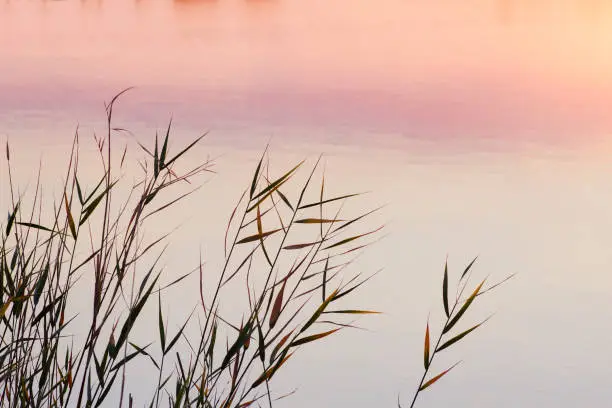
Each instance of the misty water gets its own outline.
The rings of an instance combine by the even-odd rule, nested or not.
[[[362,200],[364,207],[387,204],[374,223],[386,223],[386,235],[355,262],[364,273],[385,269],[353,298],[356,305],[385,312],[381,316],[362,318],[357,323],[368,330],[347,330],[299,352],[272,385],[277,395],[299,389],[276,405],[290,407],[346,406],[359,407],[397,406],[398,393],[406,404],[422,374],[422,344],[426,318],[443,314],[440,291],[444,259],[456,273],[478,254],[477,274],[495,281],[515,272],[517,276],[498,292],[486,296],[469,317],[475,322],[494,311],[492,320],[435,363],[438,371],[462,359],[459,367],[420,397],[420,406],[571,407],[603,407],[612,400],[612,185],[612,6],[603,1],[452,1],[350,0],[138,0],[28,1],[0,1],[0,139],[10,142],[15,179],[31,187],[40,161],[45,182],[58,186],[77,125],[87,155],[93,155],[93,132],[104,132],[104,102],[126,87],[135,86],[116,106],[116,123],[147,143],[173,119],[175,149],[206,131],[210,131],[192,160],[211,155],[217,172],[173,217],[157,225],[162,232],[175,228],[164,264],[171,275],[197,266],[201,248],[211,271],[221,267],[224,228],[235,201],[248,183],[262,151],[269,142],[273,168],[279,173],[304,157],[311,163],[323,152],[328,187],[333,192],[371,191]],[[134,137],[121,133],[115,142],[139,158]],[[8,210],[6,159],[2,157],[1,209]],[[186,299],[170,309],[182,317],[194,304]]]

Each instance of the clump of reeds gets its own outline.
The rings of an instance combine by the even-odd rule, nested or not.
[[[119,174],[127,157],[125,149],[116,156],[114,134],[123,130],[112,127],[113,109],[119,93],[107,106],[107,133],[95,139],[103,171],[94,186],[83,185],[79,164],[79,135],[74,138],[60,203],[46,203],[38,183],[30,203],[13,183],[9,148],[7,144],[8,188],[12,204],[6,224],[2,225],[0,264],[0,405],[9,407],[104,406],[112,403],[149,406],[244,407],[265,401],[272,406],[271,381],[298,349],[352,325],[341,318],[376,312],[337,306],[370,278],[346,272],[353,256],[366,247],[381,227],[364,229],[364,221],[374,210],[353,214],[346,212],[343,204],[356,198],[357,194],[327,196],[323,174],[320,183],[314,181],[320,166],[317,160],[300,183],[297,176],[305,165],[304,161],[278,176],[272,176],[266,153],[261,157],[249,184],[232,212],[225,234],[226,245],[223,268],[216,277],[204,273],[201,259],[195,269],[171,276],[171,282],[162,286],[160,261],[165,235],[145,243],[143,226],[192,193],[191,181],[211,170],[212,162],[205,160],[181,171],[182,160],[205,136],[201,136],[172,155],[170,149],[170,124],[163,137],[148,144],[138,142],[146,157],[139,163],[143,172],[122,199],[117,200],[117,189],[127,183]],[[177,333],[170,333],[161,310],[165,289],[192,278],[198,282],[200,309],[183,322]],[[144,395],[131,393],[129,369],[138,358],[150,363],[154,388]],[[242,321],[219,314],[229,282],[238,282],[244,291]],[[138,345],[134,329],[143,318],[143,310],[157,304],[157,338]],[[89,292],[89,307],[73,310],[76,289]],[[77,322],[85,328],[83,336],[75,336],[71,329]],[[189,328],[198,332],[197,338],[185,336]],[[51,209],[54,213],[48,218],[43,211]]]
[[[438,336],[433,342],[430,335],[429,318],[427,323],[424,338],[423,362],[424,366],[424,371],[409,407],[414,407],[420,393],[430,387],[457,366],[460,362],[456,362],[448,368],[435,375],[428,376],[434,358],[441,352],[448,349],[463,339],[469,334],[477,329],[489,320],[490,316],[465,330],[457,332],[453,330],[457,324],[461,322],[468,309],[478,297],[487,293],[505,282],[514,275],[511,275],[499,282],[485,288],[486,278],[476,285],[473,290],[466,292],[476,258],[474,258],[463,271],[458,279],[454,299],[449,299],[449,281],[448,262],[445,263],[442,287],[442,300],[445,320]],[[398,396],[398,407],[402,407]]]

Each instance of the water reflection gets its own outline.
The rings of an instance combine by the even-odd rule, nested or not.
[[[504,138],[555,140],[571,138],[580,141],[612,132],[608,108],[612,103],[612,4],[601,1],[530,2],[525,0],[500,0],[477,7],[444,1],[418,2],[383,0],[375,6],[367,0],[302,1],[292,0],[186,0],[160,1],[87,0],[80,2],[4,2],[0,20],[0,62],[5,69],[0,79],[0,106],[21,108],[59,97],[64,103],[77,98],[78,105],[131,84],[157,94],[156,101],[190,111],[190,117],[202,117],[203,105],[209,113],[206,120],[288,126],[351,127],[443,139]]]
[[[215,4],[219,2],[219,0],[172,0],[174,5],[177,6],[184,6],[195,7],[208,5],[213,4]]]

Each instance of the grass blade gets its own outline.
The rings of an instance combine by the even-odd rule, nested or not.
[[[462,316],[467,310],[475,298],[478,294],[483,285],[486,279],[478,285],[474,291],[470,296],[465,302],[461,308],[445,327],[443,330],[443,334],[444,334],[451,330],[453,326],[457,323]]]
[[[17,202],[17,203],[11,215],[10,213],[9,215],[5,232],[6,236],[8,236],[9,235],[13,224],[17,213],[19,208],[19,202]]]
[[[436,351],[441,351],[449,347],[455,343],[459,341],[467,335],[478,328],[479,327],[486,322],[486,320],[457,335],[447,341],[436,349]]]
[[[340,222],[344,221],[345,220],[337,219],[333,219],[313,218],[303,218],[305,219],[300,219],[295,221],[296,223],[311,224],[322,224]]]
[[[336,328],[328,331],[312,335],[296,340],[295,341],[291,343],[289,347],[296,347],[300,345],[320,339],[328,336],[340,330],[340,328]]]
[[[281,311],[284,293],[285,287],[288,280],[285,279],[281,288],[277,296],[272,309],[270,317],[269,324],[270,329],[273,329],[278,320]]]
[[[166,337],[165,332],[162,314],[161,305],[161,296],[159,292],[158,293],[158,326],[160,338],[162,353],[165,349]]]
[[[353,193],[355,194],[350,194],[324,200],[320,200],[319,202],[312,203],[300,206],[299,209],[304,209],[316,206],[321,206],[321,205],[340,200],[347,198],[353,197],[362,194],[360,193]]]
[[[253,200],[253,195],[254,195],[258,180],[261,167],[265,153],[265,151],[262,155],[258,164],[255,172],[253,178],[251,185],[249,198]]]
[[[64,196],[65,206],[69,227],[72,235],[75,240],[76,238],[76,229],[74,219],[71,212],[66,192],[65,192]]]
[[[443,298],[444,310],[447,317],[448,319],[450,316],[449,308],[448,295],[448,265],[446,261],[445,263],[444,271],[443,286]]]
[[[478,256],[471,261],[465,269],[461,276],[460,281],[464,278],[478,258]]]
[[[460,363],[458,362],[452,366],[448,369],[442,372],[429,380],[419,388],[419,391],[423,391],[436,382]]]
[[[185,148],[179,153],[167,162],[165,167],[168,167],[174,162],[198,143],[209,133],[207,132],[206,132],[195,140]]]
[[[338,292],[337,288],[326,298],[315,312],[302,328],[299,333],[302,333],[308,329],[318,318],[329,304],[334,299]]]
[[[430,340],[429,325],[427,321],[424,344],[424,367],[426,371],[429,367],[430,361]]]
[[[260,234],[257,234],[246,237],[235,243],[237,244],[241,244],[255,241],[260,240],[281,230],[281,228],[270,231],[264,232]]]
[[[323,249],[329,249],[337,247],[353,241],[355,240],[363,237],[377,232],[383,228],[383,226],[369,232],[346,238],[334,244],[328,246]]]

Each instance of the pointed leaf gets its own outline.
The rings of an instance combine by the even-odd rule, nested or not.
[[[344,221],[345,220],[337,219],[333,219],[313,218],[303,218],[305,219],[300,219],[295,221],[296,223],[311,224],[322,224],[340,222]]]
[[[470,296],[465,302],[461,308],[457,313],[445,327],[443,330],[443,334],[447,333],[459,320],[469,307],[475,298],[478,294],[483,285],[486,280],[485,278],[478,286]]]
[[[256,195],[252,199],[256,199],[266,194],[275,190],[291,176],[304,162],[303,160],[294,167],[278,179],[271,183]]]
[[[164,350],[164,354],[167,354],[173,347],[183,332],[186,326],[189,321],[189,319],[187,319],[181,328],[174,337],[168,345],[168,347]]]
[[[13,301],[12,298],[9,298],[0,308],[0,320],[4,318],[5,315],[8,308],[12,302]]]
[[[465,269],[461,276],[460,280],[462,280],[466,275],[469,271],[475,262],[478,258],[479,257],[475,257],[468,265]]]
[[[37,224],[25,222],[16,222],[16,224],[24,226],[31,228],[39,229],[45,231],[49,232],[53,232],[52,230],[48,228]]]
[[[270,356],[270,365],[275,359],[277,354],[283,346],[294,331],[293,329],[292,331],[285,335],[280,341],[274,348]]]
[[[81,218],[78,225],[83,225],[90,216],[94,211],[106,194],[108,194],[110,190],[118,181],[112,183],[85,208],[81,214]],[[85,200],[88,201],[90,200]]]
[[[283,299],[284,292],[287,280],[285,279],[281,288],[277,296],[272,309],[270,317],[269,324],[270,329],[274,329],[273,328],[278,320],[281,311]]]
[[[316,245],[322,242],[323,241],[316,241],[314,242],[305,243],[299,244],[295,244],[284,246],[283,249],[288,250],[296,250],[301,249],[312,246]]]
[[[70,208],[66,192],[65,192],[64,196],[65,200],[65,206],[67,214],[67,218],[70,230],[72,235],[75,240],[76,238],[76,229],[73,217]]]
[[[355,240],[363,237],[377,232],[383,228],[383,226],[382,226],[378,228],[369,232],[346,238],[334,244],[328,246],[323,249],[329,249],[340,246]]]
[[[335,310],[331,311],[327,311],[323,312],[325,314],[380,314],[382,313],[377,311],[363,310]]]
[[[264,340],[264,336],[258,319],[257,321],[258,337],[259,342],[258,347],[259,355],[262,362],[263,364],[265,360],[265,355],[266,349]]]
[[[424,390],[436,382],[455,367],[455,366],[459,364],[460,363],[456,363],[456,364],[452,366],[448,369],[444,371],[432,378],[424,384],[419,388],[419,392]]]
[[[443,285],[443,298],[444,310],[447,317],[448,319],[450,316],[448,298],[448,266],[446,261],[445,264],[444,272]]]
[[[167,156],[167,152],[169,135],[172,123],[172,119],[170,119],[166,133],[161,151],[159,159],[159,164],[160,170],[165,168],[165,160]]]
[[[430,362],[430,340],[429,325],[427,321],[424,344],[424,366],[425,370],[427,370],[429,366]]]
[[[455,336],[440,346],[438,347],[436,351],[441,351],[449,347],[460,340],[467,335],[479,327],[484,323],[484,321],[463,332]]]
[[[253,199],[253,196],[256,188],[259,175],[263,159],[263,155],[262,155],[255,171],[250,190],[250,196],[249,194],[250,199]]]
[[[315,312],[302,328],[299,333],[303,333],[306,330],[315,322],[325,309],[338,293],[338,290],[336,289],[326,298]]]
[[[10,214],[9,215],[6,228],[5,233],[7,236],[9,235],[13,224],[17,213],[19,208],[20,202],[17,202],[17,203],[12,213]]]
[[[245,342],[250,338],[250,333],[252,324],[253,323],[249,321],[239,333],[238,337],[234,343],[230,348],[225,356],[221,366],[223,369],[228,366],[233,356],[238,353],[240,349],[244,346]]]
[[[280,197],[285,204],[293,211],[294,211],[294,209],[290,202],[287,198],[280,190],[281,189],[276,189],[276,192]]]
[[[165,349],[165,344],[166,340],[165,331],[162,314],[161,305],[161,296],[159,292],[158,293],[158,326],[160,338],[162,353]]]
[[[82,192],[79,181],[78,182],[78,178],[75,174],[75,179],[77,190],[77,194],[79,201],[82,207],[84,204],[84,200]]]
[[[34,304],[37,305],[41,296],[48,276],[49,268],[49,264],[48,262],[42,273],[39,277],[35,286],[34,295]]]
[[[248,213],[258,206],[260,205],[266,200],[276,191],[286,182],[291,178],[287,178],[283,180],[277,185],[266,193],[263,197],[259,198],[257,202],[251,206],[247,208],[246,212]]]
[[[290,344],[290,347],[294,347],[310,342],[323,338],[332,334],[341,329],[337,328],[332,330],[325,332],[312,335],[296,340]]]
[[[360,193],[356,193],[354,194],[350,194],[337,197],[329,199],[319,201],[319,202],[312,203],[300,206],[299,209],[304,209],[316,206],[319,206],[328,203],[347,198],[353,197],[359,195],[360,195]]]
[[[329,263],[329,256],[328,254],[323,272],[322,283],[322,300],[325,301],[326,295],[327,274]]]
[[[154,156],[154,177],[157,178],[159,173],[159,166],[158,147],[158,137],[156,133],[155,143]]]
[[[205,133],[199,137],[190,144],[179,153],[167,162],[165,167],[168,167],[175,161],[192,148],[203,138],[208,134],[206,133]]]
[[[240,244],[245,243],[256,241],[273,234],[281,230],[282,229],[275,229],[275,230],[264,232],[261,234],[257,234],[246,237],[238,241],[236,244]]]
[[[265,257],[269,265],[272,266],[272,262],[269,256],[264,244],[263,233],[263,229],[261,215],[260,208],[261,207],[257,206],[257,215],[256,219],[257,223],[258,233],[260,236],[260,243]]]
[[[254,388],[258,386],[265,381],[270,380],[276,371],[294,354],[292,353],[287,355],[282,359],[275,365],[267,370],[252,384],[251,388]]]

